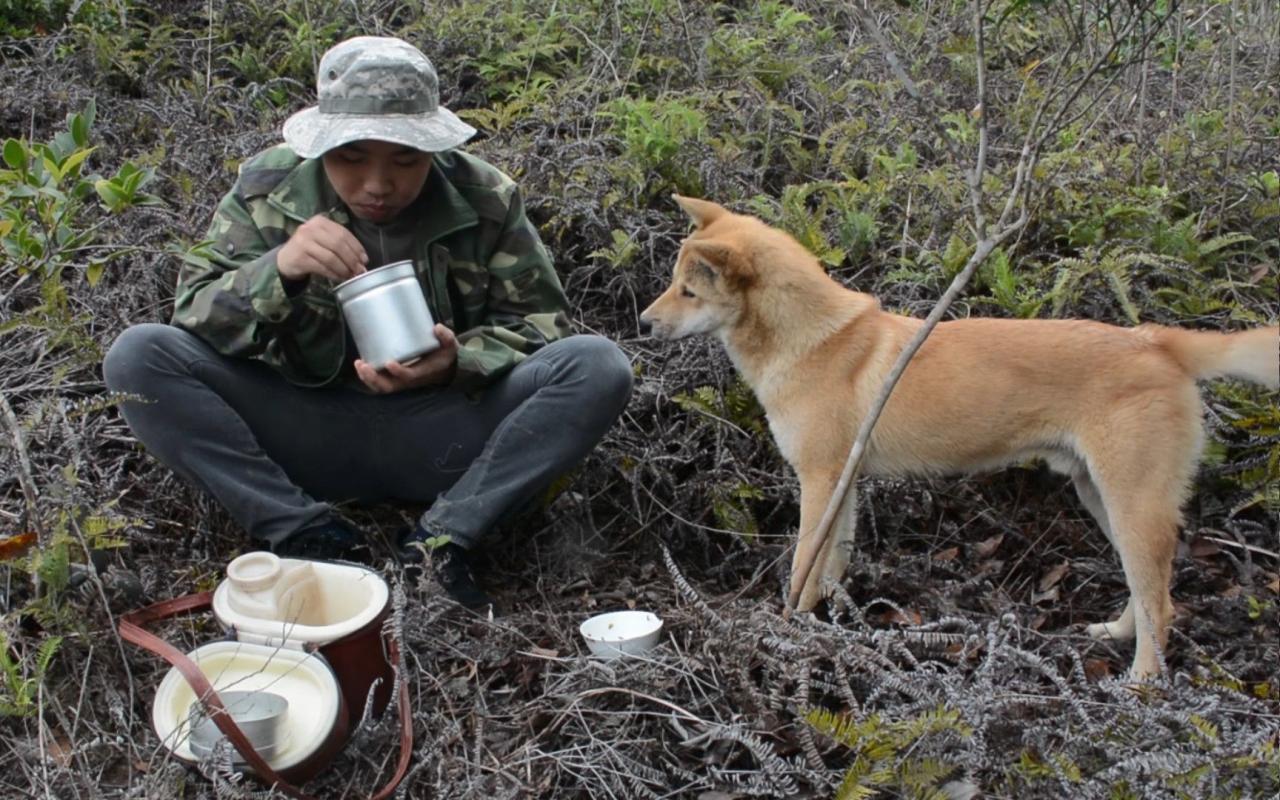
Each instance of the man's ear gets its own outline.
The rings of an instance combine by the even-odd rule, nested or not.
[[[698,229],[702,229],[718,218],[730,212],[714,202],[673,194],[672,197],[692,220]]]

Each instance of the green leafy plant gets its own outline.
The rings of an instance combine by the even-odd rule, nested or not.
[[[1061,316],[1068,305],[1074,305],[1080,301],[1083,290],[1090,279],[1100,280],[1109,290],[1128,320],[1136,325],[1140,321],[1139,313],[1130,295],[1132,271],[1140,265],[1160,269],[1171,269],[1178,266],[1179,261],[1173,258],[1145,252],[1138,252],[1117,248],[1102,250],[1087,247],[1081,256],[1060,259],[1051,265],[1058,273],[1049,296],[1052,302],[1052,315]]]
[[[741,534],[748,541],[754,540],[759,534],[758,522],[750,506],[751,501],[764,499],[764,494],[759,488],[746,483],[734,481],[717,486],[712,493],[712,509],[717,523],[721,528]]]
[[[630,175],[633,181],[642,186],[648,183],[648,173],[655,173],[683,193],[697,195],[701,193],[696,171],[678,156],[688,143],[702,141],[707,138],[708,124],[707,115],[690,101],[673,97],[656,100],[623,97],[612,102],[597,114],[611,122],[623,144],[625,157],[632,168]]]
[[[83,112],[68,115],[67,128],[45,143],[31,143],[24,139],[7,139],[2,146],[5,169],[0,169],[0,251],[6,257],[0,267],[0,277],[16,274],[15,286],[31,278],[38,280],[40,301],[0,323],[0,336],[23,325],[48,330],[50,347],[68,347],[89,362],[101,357],[97,341],[86,331],[86,317],[72,308],[63,275],[69,271],[80,272],[91,287],[100,281],[108,264],[135,249],[99,241],[106,216],[137,206],[160,204],[160,199],[143,190],[154,178],[154,169],[126,162],[111,176],[87,173],[86,166],[95,149],[89,145],[89,135],[96,111],[92,100]]]
[[[683,409],[699,413],[709,418],[728,423],[746,433],[761,436],[765,435],[765,418],[763,409],[749,386],[739,377],[726,389],[722,391],[712,386],[700,386],[691,393],[678,393],[672,400]]]
[[[103,25],[118,17],[127,0],[0,0],[0,34],[17,38],[33,34],[42,34],[57,30],[70,23],[88,23]]]
[[[95,149],[87,144],[96,111],[92,100],[83,112],[68,115],[67,128],[47,143],[31,143],[26,140],[10,138],[3,143],[3,159],[7,169],[0,170],[0,246],[18,274],[36,273],[46,280],[58,281],[65,269],[82,263],[89,284],[96,284],[107,262],[124,254],[127,249],[94,247],[93,243],[103,219],[94,219],[88,202],[96,193],[106,210],[115,214],[134,206],[160,204],[160,199],[142,190],[154,177],[154,170],[126,162],[110,177],[85,173],[85,165]]]
[[[1016,318],[1035,318],[1049,297],[1036,286],[1035,276],[1014,268],[1008,255],[1002,247],[993,251],[979,271],[979,283],[990,290],[990,295],[975,297],[975,300],[988,300]]]
[[[1272,515],[1280,513],[1280,404],[1255,387],[1232,382],[1221,382],[1213,384],[1211,392],[1231,408],[1229,426],[1245,437],[1244,441],[1232,444],[1232,462],[1242,466],[1223,477],[1246,494],[1245,498],[1232,510],[1236,513],[1257,505]]]
[[[31,716],[37,709],[39,688],[43,682],[63,641],[62,636],[50,636],[41,641],[28,668],[24,659],[12,655],[8,635],[0,629],[0,675],[4,675],[0,687],[0,716]]]
[[[640,251],[640,246],[636,239],[634,234],[628,234],[624,231],[614,229],[611,233],[612,244],[608,247],[598,249],[588,254],[593,258],[598,258],[613,267],[622,267],[628,265]]]
[[[836,266],[846,259],[846,249],[832,244],[826,230],[826,222],[835,200],[843,197],[834,191],[836,185],[827,181],[785,186],[776,205],[767,197],[760,195],[751,199],[750,206],[755,213],[789,233],[827,266]],[[858,210],[846,208],[845,223],[849,226],[845,231],[851,244],[858,246],[866,244],[861,237],[874,234],[874,220],[855,219]]]
[[[738,23],[718,26],[708,42],[707,55],[714,73],[735,76],[748,75],[768,92],[779,92],[794,78],[805,73],[818,51],[806,35],[815,25],[810,15],[781,0],[764,0],[745,7]],[[828,43],[833,35],[832,29],[824,27],[814,32],[814,38]]]
[[[917,757],[914,752],[920,742],[927,737],[948,735],[969,738],[973,731],[954,710],[939,708],[908,719],[888,721],[875,713],[861,719],[823,709],[810,710],[803,718],[815,729],[854,751],[856,758],[845,774],[835,796],[839,800],[852,800],[882,796],[882,789],[896,789],[905,797],[933,800],[944,800],[947,796],[940,788],[941,782],[956,770],[956,766],[936,759]]]

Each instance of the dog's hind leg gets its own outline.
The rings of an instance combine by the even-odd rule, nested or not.
[[[1161,492],[1118,497],[1109,504],[1117,547],[1131,595],[1124,611],[1115,622],[1102,624],[1100,629],[1091,626],[1089,633],[1095,636],[1102,634],[1118,639],[1136,638],[1132,677],[1141,679],[1160,673],[1159,653],[1164,649],[1173,612],[1172,600],[1169,593],[1179,520],[1177,508],[1168,504],[1168,494]]]
[[[1116,542],[1102,497],[1083,464],[1072,472],[1072,480],[1081,502],[1094,518],[1112,546],[1116,547]],[[1104,639],[1128,640],[1134,638],[1135,632],[1132,597],[1131,596],[1118,618],[1110,622],[1090,624],[1085,632],[1093,638]]]
[[[1131,593],[1125,612],[1114,622],[1089,631],[1119,637],[1131,631],[1136,640],[1131,676],[1140,680],[1160,673],[1160,654],[1165,646],[1173,613],[1170,586],[1181,516],[1180,507],[1190,482],[1202,437],[1199,416],[1199,399],[1192,384],[1182,392],[1172,389],[1132,396],[1124,408],[1118,409],[1107,425],[1094,430],[1092,440],[1084,442],[1091,483],[1098,493]]]

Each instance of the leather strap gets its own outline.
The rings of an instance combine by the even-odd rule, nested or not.
[[[181,613],[209,610],[214,592],[203,592],[159,602],[123,615],[117,625],[122,638],[163,658],[180,672],[192,688],[207,713],[245,761],[259,777],[277,789],[298,800],[315,800],[312,796],[287,781],[274,771],[258,753],[225,709],[223,702],[200,668],[183,652],[146,630],[146,626]],[[401,727],[399,760],[395,772],[388,783],[369,800],[385,800],[393,794],[407,772],[412,753],[413,732],[408,683],[401,675],[398,705]],[[398,670],[400,659],[399,642],[392,636],[388,641],[388,654],[394,668]]]

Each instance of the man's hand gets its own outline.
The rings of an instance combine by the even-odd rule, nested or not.
[[[315,215],[301,225],[281,248],[277,255],[277,271],[283,279],[294,281],[302,280],[311,275],[319,275],[340,282],[365,272],[368,262],[368,257],[362,246],[353,234],[343,226],[321,215]]]
[[[376,393],[385,394],[413,388],[445,384],[452,380],[456,368],[458,345],[455,334],[443,324],[436,324],[433,330],[441,346],[408,365],[403,365],[395,361],[389,362],[381,371],[362,360],[356,359],[355,366],[358,376],[362,382]]]

